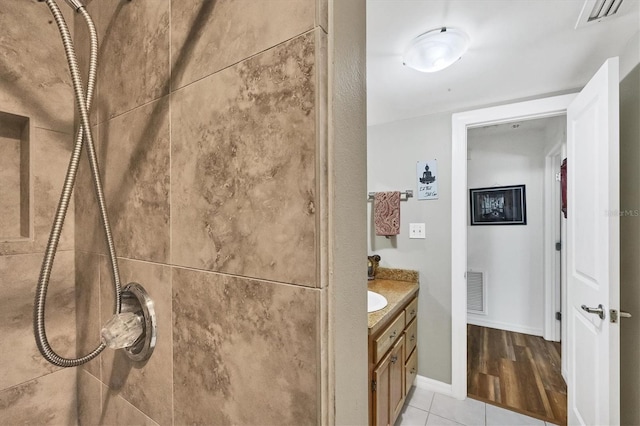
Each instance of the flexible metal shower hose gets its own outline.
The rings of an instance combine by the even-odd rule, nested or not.
[[[36,291],[34,310],[34,331],[37,347],[44,358],[52,364],[62,367],[74,367],[85,363],[96,357],[106,346],[102,343],[87,355],[76,358],[65,358],[58,355],[51,347],[48,341],[45,328],[45,307],[47,291],[55,256],[74,185],[83,144],[86,146],[102,224],[106,238],[113,275],[115,291],[115,303],[114,310],[116,314],[120,312],[121,302],[121,286],[116,254],[108,218],[106,206],[89,119],[89,112],[93,96],[96,77],[98,45],[96,28],[84,7],[77,10],[86,20],[90,32],[91,44],[89,72],[85,99],[77,60],[71,36],[63,15],[54,0],[44,0],[53,15],[60,32],[71,74],[75,96],[80,118],[80,123],[71,157],[44,257]]]

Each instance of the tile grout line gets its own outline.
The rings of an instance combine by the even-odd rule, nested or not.
[[[168,62],[169,73],[168,77],[169,81],[168,99],[169,131],[169,205],[169,228],[168,257],[170,262],[173,262],[173,231],[172,227],[173,223],[173,199],[172,185],[173,181],[172,170],[173,124],[172,110],[173,110],[172,96],[173,66],[172,68],[173,58],[172,27],[173,26],[172,17],[172,1],[169,1],[169,64]],[[174,272],[172,267],[169,271],[170,301],[171,300],[169,316],[170,316],[170,325],[169,332],[171,335],[171,359],[170,363],[171,371],[171,424],[175,426],[175,391],[174,368],[174,354],[175,352],[173,330],[174,312],[174,301],[173,282]]]
[[[246,57],[228,65],[202,77],[196,79],[182,86],[176,87],[170,87],[170,92],[175,92],[180,91],[190,86],[214,75],[233,67],[238,65],[246,61],[254,58],[263,54],[268,51],[288,43],[300,37],[310,33],[314,32],[316,29],[315,25],[310,28],[292,36],[285,40],[281,41],[258,52],[251,54]]]
[[[8,386],[4,388],[0,389],[0,393],[17,387],[22,386],[30,382],[39,380],[43,378],[60,372],[68,369],[69,367],[66,368],[64,367],[60,367],[56,369],[56,370],[48,372],[39,376],[28,379],[16,384]],[[71,368],[76,368],[74,367],[70,367]]]
[[[311,290],[321,290],[323,288],[306,285],[264,278],[243,275],[220,271],[207,270],[201,268],[170,263],[147,260],[127,257],[117,255],[118,261],[123,260],[173,268],[177,268],[197,272],[219,275],[260,282],[267,284],[276,284]],[[86,254],[91,254],[104,257],[108,257],[108,254],[81,250],[76,250]]]

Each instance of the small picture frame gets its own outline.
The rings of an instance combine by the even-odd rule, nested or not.
[[[525,185],[508,186],[470,189],[470,213],[471,225],[526,225],[526,200]]]

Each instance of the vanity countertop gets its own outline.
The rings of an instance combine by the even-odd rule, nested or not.
[[[395,316],[407,302],[408,302],[418,293],[419,285],[417,281],[404,281],[388,279],[376,279],[368,282],[368,290],[378,293],[385,297],[389,304],[383,309],[368,314],[368,334],[371,335],[376,333],[385,325],[387,321]]]

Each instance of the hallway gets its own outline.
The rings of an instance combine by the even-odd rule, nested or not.
[[[567,425],[567,392],[566,385],[560,371],[560,343],[546,341],[541,337],[471,325],[467,325],[467,342],[468,346],[467,369],[468,397],[506,408],[559,425]]]

